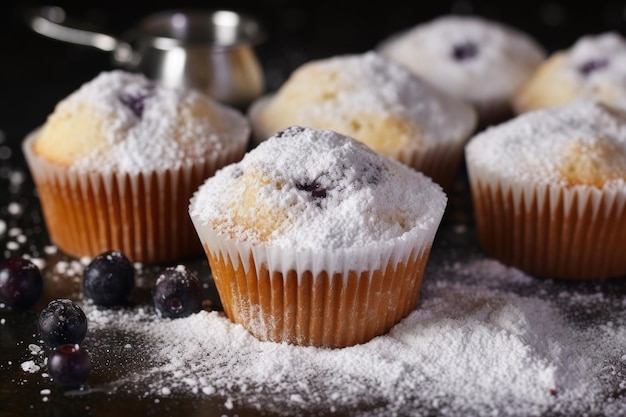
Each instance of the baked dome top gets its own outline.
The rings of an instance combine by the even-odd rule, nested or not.
[[[626,187],[626,112],[594,101],[578,101],[569,105],[532,111],[521,115],[510,121],[488,129],[472,138],[466,147],[466,157],[469,163],[493,175],[494,181],[503,178],[516,182],[529,182],[535,184],[552,184],[566,186],[593,186],[599,188]]]
[[[218,233],[248,242],[264,242],[275,246],[300,249],[330,249],[373,246],[394,239],[402,239],[406,235],[436,228],[446,205],[446,197],[441,188],[421,173],[373,151],[361,143],[333,131],[291,127],[281,131],[251,151],[239,162],[223,168],[201,186],[192,199],[189,214],[200,223],[216,229]]]
[[[119,171],[124,172],[146,172],[176,168],[189,162],[213,157],[248,140],[249,128],[247,120],[237,111],[218,103],[202,93],[192,90],[166,88],[149,80],[142,75],[117,70],[102,73],[57,104],[54,110],[40,130],[34,145],[35,152],[51,162],[68,166],[77,170]]]

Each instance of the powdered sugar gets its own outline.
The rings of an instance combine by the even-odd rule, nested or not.
[[[311,62],[297,70],[293,77],[285,83],[284,99],[284,106],[297,105],[297,112],[290,124],[304,124],[310,120],[325,120],[328,125],[341,125],[341,118],[356,119],[365,124],[368,116],[404,120],[413,127],[413,137],[405,138],[390,138],[389,140],[405,140],[412,146],[419,145],[420,141],[431,142],[459,141],[465,139],[475,124],[475,115],[470,107],[433,88],[427,83],[416,77],[404,68],[374,52],[368,52],[363,54],[344,55]],[[301,88],[311,88],[297,81],[297,76],[306,71],[313,74],[320,73],[320,81],[325,82],[327,76],[329,85],[337,86],[326,94],[332,95],[332,99],[311,103],[290,103],[288,98]]]
[[[280,132],[246,155],[243,160],[220,171],[200,188],[192,200],[189,213],[200,223],[215,227],[222,233],[252,242],[265,241],[279,247],[303,249],[321,249],[362,247],[401,237],[414,229],[428,229],[437,225],[447,200],[440,188],[423,175],[372,151],[360,143],[331,131],[296,128],[291,128]],[[248,224],[247,219],[260,218]],[[264,221],[271,222],[266,228]],[[244,203],[252,201],[248,207]]]
[[[507,99],[511,97],[514,92],[532,73],[545,57],[544,49],[528,36],[510,27],[491,21],[476,17],[458,16],[443,16],[432,21],[420,24],[409,30],[395,35],[380,46],[381,53],[403,64],[441,89],[454,95],[478,102]],[[455,48],[471,48],[466,52],[455,52]]]
[[[623,403],[605,398],[606,386],[620,379],[620,358],[625,354],[626,331],[623,324],[624,308],[600,293],[586,293],[568,289],[556,300],[539,295],[555,283],[537,280],[492,260],[470,259],[437,268],[425,283],[425,295],[419,308],[390,332],[363,345],[333,350],[260,342],[217,312],[202,312],[183,319],[171,320],[157,319],[149,308],[101,310],[85,305],[91,329],[85,342],[94,352],[110,348],[104,334],[116,334],[119,339],[139,338],[145,350],[140,360],[117,379],[90,387],[94,391],[138,393],[160,396],[190,396],[205,395],[222,397],[226,408],[251,408],[280,415],[321,415],[359,410],[359,416],[403,415],[438,411],[436,415],[539,415],[550,411],[570,415],[590,410],[606,414],[626,412]],[[583,310],[588,308],[614,310],[610,324],[600,322],[583,328],[563,315],[563,309]],[[516,295],[512,286],[535,295]]]
[[[448,227],[433,250],[418,308],[392,331],[365,344],[344,349],[330,350],[261,342],[217,312],[202,312],[179,320],[160,319],[149,304],[108,310],[80,302],[80,292],[72,294],[87,314],[90,327],[83,345],[91,353],[94,366],[87,390],[61,392],[45,373],[45,355],[30,342],[22,342],[7,362],[0,364],[3,372],[19,372],[15,388],[39,393],[50,389],[45,398],[52,404],[64,403],[69,396],[78,408],[88,406],[96,413],[107,411],[112,402],[142,400],[173,408],[184,402],[233,414],[264,414],[280,416],[341,414],[365,416],[422,415],[456,416],[461,415],[591,415],[606,416],[625,415],[626,345],[626,305],[622,296],[625,285],[600,281],[589,285],[537,279],[476,253],[471,230],[451,235]],[[66,273],[71,270],[80,271],[85,261],[63,259],[47,263],[49,289],[53,290],[56,280],[73,281]],[[19,315],[2,313],[9,335]],[[141,283],[150,275],[147,268],[139,274]]]
[[[54,122],[62,124],[64,119],[80,117],[91,119],[88,123],[102,135],[101,142],[90,147],[91,151],[75,160],[71,168],[79,170],[120,171],[133,173],[174,168],[202,158],[211,158],[228,148],[238,146],[248,138],[249,130],[246,120],[236,111],[226,107],[195,91],[165,88],[138,74],[133,74],[117,70],[102,73],[58,104],[47,123]],[[43,133],[55,135],[53,124],[49,133],[44,128]],[[98,138],[86,137],[84,141],[98,141]],[[65,136],[57,140],[67,140]]]
[[[598,103],[582,101],[558,108],[540,110],[524,114],[515,119],[484,131],[472,138],[466,147],[466,156],[468,163],[489,173],[487,177],[500,178],[537,184],[568,184],[568,175],[576,168],[582,169],[588,165],[590,170],[586,174],[603,183],[605,188],[624,188],[626,176],[626,115]]]
[[[30,360],[26,361],[21,364],[21,368],[26,372],[31,373],[35,373],[39,371],[41,369],[39,365],[37,365],[34,360]]]
[[[250,115],[257,128],[263,128],[263,113],[271,108],[274,116],[267,114],[267,121],[273,117],[281,117],[281,112],[290,112],[289,125],[314,123],[318,127],[343,126],[345,131],[353,123],[360,123],[367,127],[367,118],[376,118],[403,121],[412,128],[398,132],[400,137],[389,137],[387,143],[400,142],[404,147],[413,148],[443,142],[455,143],[466,138],[475,125],[475,114],[469,106],[438,91],[400,66],[374,52],[369,52],[362,54],[344,55],[311,62],[298,69],[277,94],[260,100],[251,108]],[[305,89],[311,89],[310,82],[317,78],[324,86],[324,98],[320,99],[316,92],[309,102],[296,98]],[[368,135],[356,127],[354,137]],[[273,132],[264,132],[264,139]],[[313,79],[301,78],[306,74]],[[364,137],[364,142],[374,140]]]
[[[425,278],[421,302],[417,310],[389,334],[362,345],[336,351],[260,342],[216,312],[203,312],[181,320],[160,320],[149,305],[107,310],[82,304],[89,317],[89,332],[84,344],[91,353],[95,368],[85,391],[64,391],[54,385],[44,371],[45,360],[29,342],[34,336],[32,314],[1,312],[2,336],[10,348],[0,368],[12,392],[21,391],[16,400],[23,409],[42,415],[72,405],[74,414],[102,414],[134,407],[138,401],[162,404],[152,412],[178,413],[180,402],[190,403],[199,408],[208,404],[213,407],[198,411],[244,415],[261,414],[286,415],[319,415],[338,414],[368,416],[413,415],[601,415],[608,416],[625,415],[626,307],[623,284],[602,282],[588,285],[537,279],[488,259],[458,259],[458,251],[471,252],[475,239],[461,233],[435,247]],[[52,296],[60,291],[57,281],[74,282],[86,260],[48,262],[48,289]],[[20,249],[29,251],[37,241],[44,240],[42,254],[62,256],[53,246],[46,247],[40,224],[37,234],[24,227],[24,235],[33,240]],[[28,224],[33,205],[24,205],[28,209],[16,219]],[[13,335],[29,335],[15,347]],[[6,218],[15,238],[15,217]],[[73,290],[72,297],[80,300],[80,290]],[[463,240],[462,246],[449,243],[457,239]],[[38,376],[29,372],[39,366]]]
[[[578,94],[582,97],[602,97],[612,103],[622,107],[626,107],[626,90],[625,86],[626,74],[626,41],[620,34],[612,32],[595,35],[590,35],[580,38],[566,54],[566,60],[562,75],[573,81],[579,90]]]

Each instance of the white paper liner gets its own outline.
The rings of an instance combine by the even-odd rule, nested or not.
[[[450,188],[457,174],[463,154],[465,143],[475,128],[476,120],[474,120],[474,125],[468,127],[467,136],[453,139],[423,141],[412,148],[399,150],[395,153],[387,152],[387,156],[403,163],[428,176],[445,189]],[[248,116],[251,126],[253,142],[257,145],[272,136],[275,132],[267,129],[259,119],[259,114],[273,97],[273,93],[260,98],[253,102],[248,111]]]
[[[425,146],[419,149],[407,150],[402,151],[394,157],[399,161],[428,176],[441,186],[445,191],[450,189],[458,172],[463,154],[465,140],[459,140],[455,142],[449,141],[432,141]]]
[[[269,244],[255,244],[230,238],[204,223],[196,216],[190,216],[201,242],[216,256],[220,256],[231,261],[236,269],[242,262],[245,272],[250,270],[249,253],[253,256],[257,275],[263,265],[269,270],[286,273],[293,269],[299,274],[309,271],[315,276],[322,272],[347,275],[350,271],[362,272],[379,269],[390,265],[395,266],[399,262],[406,262],[412,254],[420,256],[431,247],[443,214],[442,210],[441,213],[433,213],[434,220],[424,228],[417,227],[400,237],[363,248],[306,250],[273,246]]]
[[[494,256],[537,275],[578,279],[615,277],[626,274],[626,258],[621,248],[626,240],[626,187],[610,187],[601,189],[591,186],[580,185],[568,187],[551,184],[535,184],[531,182],[497,177],[483,167],[474,164],[468,159],[467,166],[476,216],[478,232],[485,249]]]
[[[234,147],[212,158],[199,159],[196,163],[169,170],[133,174],[121,172],[101,173],[97,171],[81,172],[72,170],[65,166],[50,163],[36,154],[31,147],[36,138],[38,130],[28,136],[23,143],[23,151],[39,193],[43,212],[50,238],[61,250],[75,257],[94,256],[107,250],[116,249],[121,250],[133,261],[150,263],[171,261],[200,253],[202,249],[188,216],[187,202],[199,185],[219,168],[240,159],[245,151],[245,142],[239,148]]]
[[[237,241],[218,233],[192,216],[193,221],[207,254],[214,278],[225,312],[232,321],[240,324],[261,340],[327,347],[343,347],[365,342],[386,332],[414,309],[418,299],[425,268],[441,217],[425,228],[413,230],[404,237],[367,248],[358,249],[305,251]]]

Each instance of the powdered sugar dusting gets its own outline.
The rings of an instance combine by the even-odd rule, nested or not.
[[[94,125],[98,125],[104,142],[91,153],[75,161],[72,168],[78,170],[123,171],[133,173],[174,168],[200,158],[209,158],[232,146],[238,146],[247,139],[249,132],[246,120],[236,111],[220,104],[196,91],[162,87],[139,74],[132,74],[120,70],[102,73],[58,104],[55,110],[57,114],[79,115],[89,110]]]
[[[446,198],[440,187],[421,174],[370,150],[363,144],[331,131],[295,127],[282,131],[247,154],[241,162],[224,168],[202,186],[191,201],[190,214],[202,223],[218,227],[222,233],[236,235],[243,240],[253,241],[264,240],[280,247],[307,249],[361,247],[399,237],[416,228],[428,229],[430,224],[437,224],[446,204]],[[240,219],[257,218],[271,223],[266,237],[251,227],[243,227]],[[254,203],[247,207],[242,203],[252,198]],[[270,219],[263,218],[266,213]]]
[[[416,310],[387,334],[362,345],[334,350],[261,342],[218,312],[205,311],[177,320],[159,318],[151,305],[106,309],[82,301],[80,290],[70,293],[88,315],[89,329],[83,345],[91,354],[94,367],[85,390],[65,391],[54,385],[46,371],[44,343],[36,339],[33,316],[0,311],[0,322],[12,348],[0,367],[14,388],[36,394],[35,412],[49,412],[49,404],[41,405],[40,394],[56,407],[72,403],[79,414],[90,407],[95,414],[110,411],[111,404],[161,403],[160,409],[191,415],[202,407],[229,415],[321,416],[326,415],[357,415],[367,417],[401,415],[497,415],[501,416],[564,415],[626,416],[626,303],[623,299],[624,286],[622,281],[581,283],[540,280],[477,253],[471,227],[464,233],[452,233],[447,227],[433,251],[422,289],[421,301]],[[88,259],[48,261],[46,285],[54,292],[55,281],[73,282]],[[29,336],[13,347],[16,325]],[[140,283],[151,277],[150,268],[143,267]],[[22,232],[12,227],[7,234],[18,235]],[[54,247],[41,252],[55,254]]]
[[[477,17],[459,16],[444,16],[429,22],[420,24],[405,32],[395,35],[381,45],[380,50],[382,54],[390,57],[406,66],[438,87],[454,95],[464,97],[472,101],[484,101],[494,99],[510,98],[513,93],[532,73],[545,57],[545,52],[542,47],[528,36],[513,28]]]
[[[566,64],[562,75],[573,81],[580,90],[579,94],[584,97],[594,97],[602,95],[611,102],[622,107],[626,107],[626,85],[624,81],[626,77],[626,40],[619,34],[615,32],[609,32],[596,35],[590,35],[580,38],[566,54]]]
[[[26,372],[31,373],[35,373],[39,371],[41,367],[34,362],[36,361],[31,360],[27,360],[29,361],[26,361],[21,364],[21,368]]]
[[[156,320],[149,309],[100,310],[85,305],[91,329],[86,342],[97,349],[104,349],[107,341],[101,335],[107,332],[140,338],[148,350],[139,367],[116,380],[92,387],[93,391],[135,392],[160,396],[209,395],[222,397],[226,408],[248,407],[279,415],[321,415],[359,410],[359,415],[370,416],[404,415],[419,412],[446,416],[469,415],[539,415],[550,411],[572,416],[590,409],[612,414],[626,412],[624,404],[604,396],[605,384],[619,380],[626,333],[623,324],[624,310],[612,306],[613,301],[598,293],[583,293],[571,288],[558,299],[541,297],[542,289],[554,284],[536,279],[492,260],[477,259],[441,266],[425,283],[425,296],[419,308],[390,332],[365,344],[342,349],[320,349],[259,341],[217,312],[203,312],[178,320]],[[562,309],[610,308],[615,311],[611,323],[601,322],[582,329],[563,316]],[[535,295],[518,295],[511,291],[511,286]]]
[[[335,118],[355,117],[357,115],[364,119],[370,114],[383,118],[390,116],[414,124],[415,137],[408,138],[409,142],[417,142],[421,140],[429,142],[456,141],[465,139],[474,126],[475,118],[473,110],[468,106],[431,87],[431,85],[416,77],[404,68],[374,52],[368,52],[364,54],[338,56],[310,63],[299,71],[310,70],[323,71],[336,77],[334,82],[339,86],[333,99],[300,108],[294,124],[302,123],[308,120],[331,120]]]
[[[625,187],[626,171],[626,114],[594,102],[581,101],[564,107],[540,110],[524,114],[510,121],[489,129],[471,139],[466,148],[467,163],[477,166],[498,177],[538,184],[558,184],[567,185],[567,179],[564,175],[564,168],[570,164],[569,158],[573,157],[574,149],[582,150],[579,159],[575,161],[581,166],[585,159],[589,157],[595,171],[608,179],[604,183],[604,188]],[[598,153],[603,156],[597,165],[594,159]]]

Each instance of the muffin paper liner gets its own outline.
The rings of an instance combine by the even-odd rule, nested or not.
[[[429,143],[422,148],[410,150],[403,150],[393,158],[423,173],[431,178],[445,190],[451,189],[453,183],[458,173],[463,155],[465,140],[460,140],[454,143],[441,141]]]
[[[388,153],[387,156],[403,163],[428,176],[445,189],[450,189],[457,174],[463,157],[464,147],[475,126],[468,128],[467,137],[456,140],[430,141],[425,141],[420,145],[410,149],[403,149],[394,154]],[[274,132],[269,131],[259,122],[258,115],[273,96],[270,94],[256,100],[250,107],[248,114],[251,125],[253,142],[258,144],[270,137]]]
[[[333,348],[349,346],[365,342],[386,332],[414,309],[417,303],[423,276],[440,218],[425,228],[417,228],[402,237],[383,244],[361,249],[301,251],[290,248],[278,248],[265,243],[255,244],[236,240],[220,234],[193,216],[193,221],[208,258],[224,310],[231,321],[243,325],[248,331],[261,340]]]
[[[72,170],[68,167],[48,162],[33,151],[32,145],[37,135],[36,130],[23,141],[23,150],[38,192],[46,225],[51,241],[64,252],[74,257],[95,256],[105,251],[114,249],[121,250],[133,261],[150,263],[171,261],[201,253],[202,249],[189,218],[187,207],[189,199],[202,182],[219,168],[242,157],[245,144],[239,149],[232,149],[217,157],[196,162],[179,168],[147,173],[100,172],[94,171],[85,172]]]
[[[556,185],[526,183],[498,178],[482,168],[474,166],[468,160],[468,168],[478,234],[484,250],[496,259],[537,276],[571,279],[600,279],[626,275],[626,254],[623,246],[626,241],[626,189],[622,187],[600,189],[582,185],[567,187]]]

